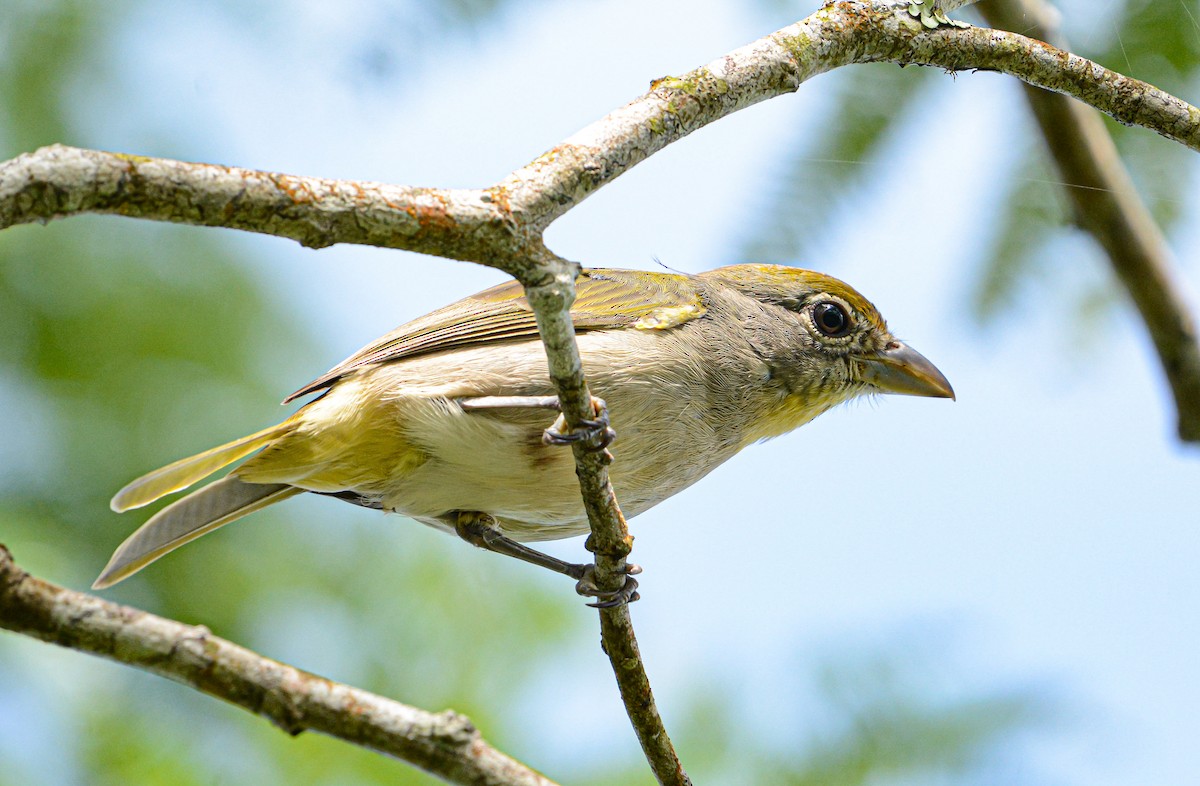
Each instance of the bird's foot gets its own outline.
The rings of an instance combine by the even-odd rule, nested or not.
[[[582,442],[588,450],[603,451],[616,439],[616,433],[611,427],[606,403],[601,398],[591,397],[594,414],[593,418],[580,421],[579,425],[573,429],[568,429],[566,419],[561,414],[554,424],[543,432],[543,443],[547,445],[563,446]]]
[[[615,440],[616,434],[611,427],[606,403],[600,398],[592,397],[593,417],[582,421],[575,429],[569,429],[565,418],[561,414],[551,426],[544,430],[542,440],[545,445],[561,446],[582,443],[590,450],[603,451]],[[561,406],[557,396],[485,396],[457,399],[457,403],[466,411],[512,408],[547,408],[561,412]]]
[[[942,8],[940,0],[918,0],[910,3],[907,10],[911,17],[917,18],[926,29],[935,29],[941,26],[948,26],[966,28],[971,25],[961,21],[950,19]]]
[[[576,590],[580,595],[597,598],[598,602],[587,605],[597,608],[607,608],[629,603],[638,600],[638,582],[632,577],[642,572],[639,566],[627,563],[625,567],[625,581],[623,586],[616,590],[600,590],[595,581],[595,564],[569,563],[514,541],[500,532],[496,525],[496,520],[489,514],[473,511],[459,511],[447,515],[444,519],[451,524],[459,537],[477,547],[522,560],[570,577],[577,581]]]
[[[634,576],[642,572],[641,567],[628,562],[625,567],[625,580],[623,586],[616,590],[600,590],[595,581],[595,564],[575,565],[581,572],[576,585],[577,593],[586,597],[598,598],[597,602],[586,604],[594,608],[611,608],[637,601],[641,597],[637,591],[638,583]]]

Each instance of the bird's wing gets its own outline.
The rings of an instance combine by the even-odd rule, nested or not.
[[[347,374],[362,367],[439,351],[537,337],[537,328],[534,316],[521,285],[515,280],[488,289],[405,324],[362,349],[323,375],[286,398],[284,403],[328,387]],[[604,269],[585,270],[576,281],[577,297],[571,311],[577,332],[630,327],[640,329],[668,329],[704,315],[705,305],[694,277],[682,274]]]

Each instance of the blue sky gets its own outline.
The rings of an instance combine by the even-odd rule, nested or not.
[[[1036,686],[1061,703],[1063,721],[1024,748],[1034,768],[1065,784],[1186,783],[1200,768],[1195,707],[1200,706],[1200,581],[1196,479],[1198,452],[1175,444],[1169,396],[1140,327],[1125,308],[1110,313],[1084,348],[1058,293],[1031,288],[1002,329],[979,330],[963,305],[969,273],[989,239],[1001,180],[1024,152],[1015,135],[1027,123],[1016,83],[996,75],[947,75],[850,203],[840,206],[834,228],[803,264],[844,278],[878,304],[895,331],[940,366],[956,387],[958,402],[891,398],[842,407],[796,433],[750,449],[692,489],[632,521],[645,596],[634,609],[644,655],[668,718],[688,703],[700,675],[721,674],[745,706],[777,721],[771,734],[805,734],[803,667],[833,653],[901,640],[968,687]],[[727,2],[649,4],[610,0],[577,6],[519,6],[481,34],[417,50],[409,77],[366,86],[339,53],[361,33],[352,10],[333,14],[318,2],[278,20],[206,16],[203,10],[162,6],[135,20],[121,43],[122,66],[133,89],[161,98],[155,126],[115,111],[98,144],[109,149],[316,175],[442,186],[487,185],[647,88],[651,79],[688,70],[789,22]],[[644,163],[553,225],[547,239],[555,252],[586,264],[699,271],[732,262],[785,150],[829,97],[835,74],[707,128]],[[466,264],[356,247],[309,251],[279,239],[239,236],[279,295],[316,315],[329,354],[311,359],[312,376],[393,326],[501,279],[496,272]],[[590,638],[568,653],[522,713],[561,740],[556,753],[569,760],[587,745],[599,756],[614,735],[627,733],[607,668]],[[1055,246],[1053,286],[1085,286],[1109,275],[1088,241],[1079,239]],[[556,717],[557,678],[569,674],[580,697],[602,697],[603,709],[587,719]],[[1196,228],[1171,239],[1197,303]],[[187,141],[187,148],[158,145],[155,127]],[[580,540],[552,545],[557,554],[579,556]],[[845,472],[812,459],[841,454]],[[282,379],[281,396],[306,380]]]

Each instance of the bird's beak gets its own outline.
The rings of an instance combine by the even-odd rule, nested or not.
[[[894,341],[887,348],[876,354],[856,357],[861,364],[862,379],[886,393],[955,399],[955,395],[949,382],[941,372],[921,354],[903,343]]]

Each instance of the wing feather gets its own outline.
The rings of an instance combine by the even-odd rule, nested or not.
[[[329,387],[342,377],[365,366],[394,361],[422,354],[508,341],[534,339],[537,335],[536,321],[522,286],[515,280],[488,289],[405,324],[362,349],[317,379],[287,397],[284,403]],[[585,270],[576,281],[577,298],[571,312],[577,331],[633,327],[661,329],[678,325],[702,315],[705,309],[700,290],[691,276],[681,274],[604,269]]]

